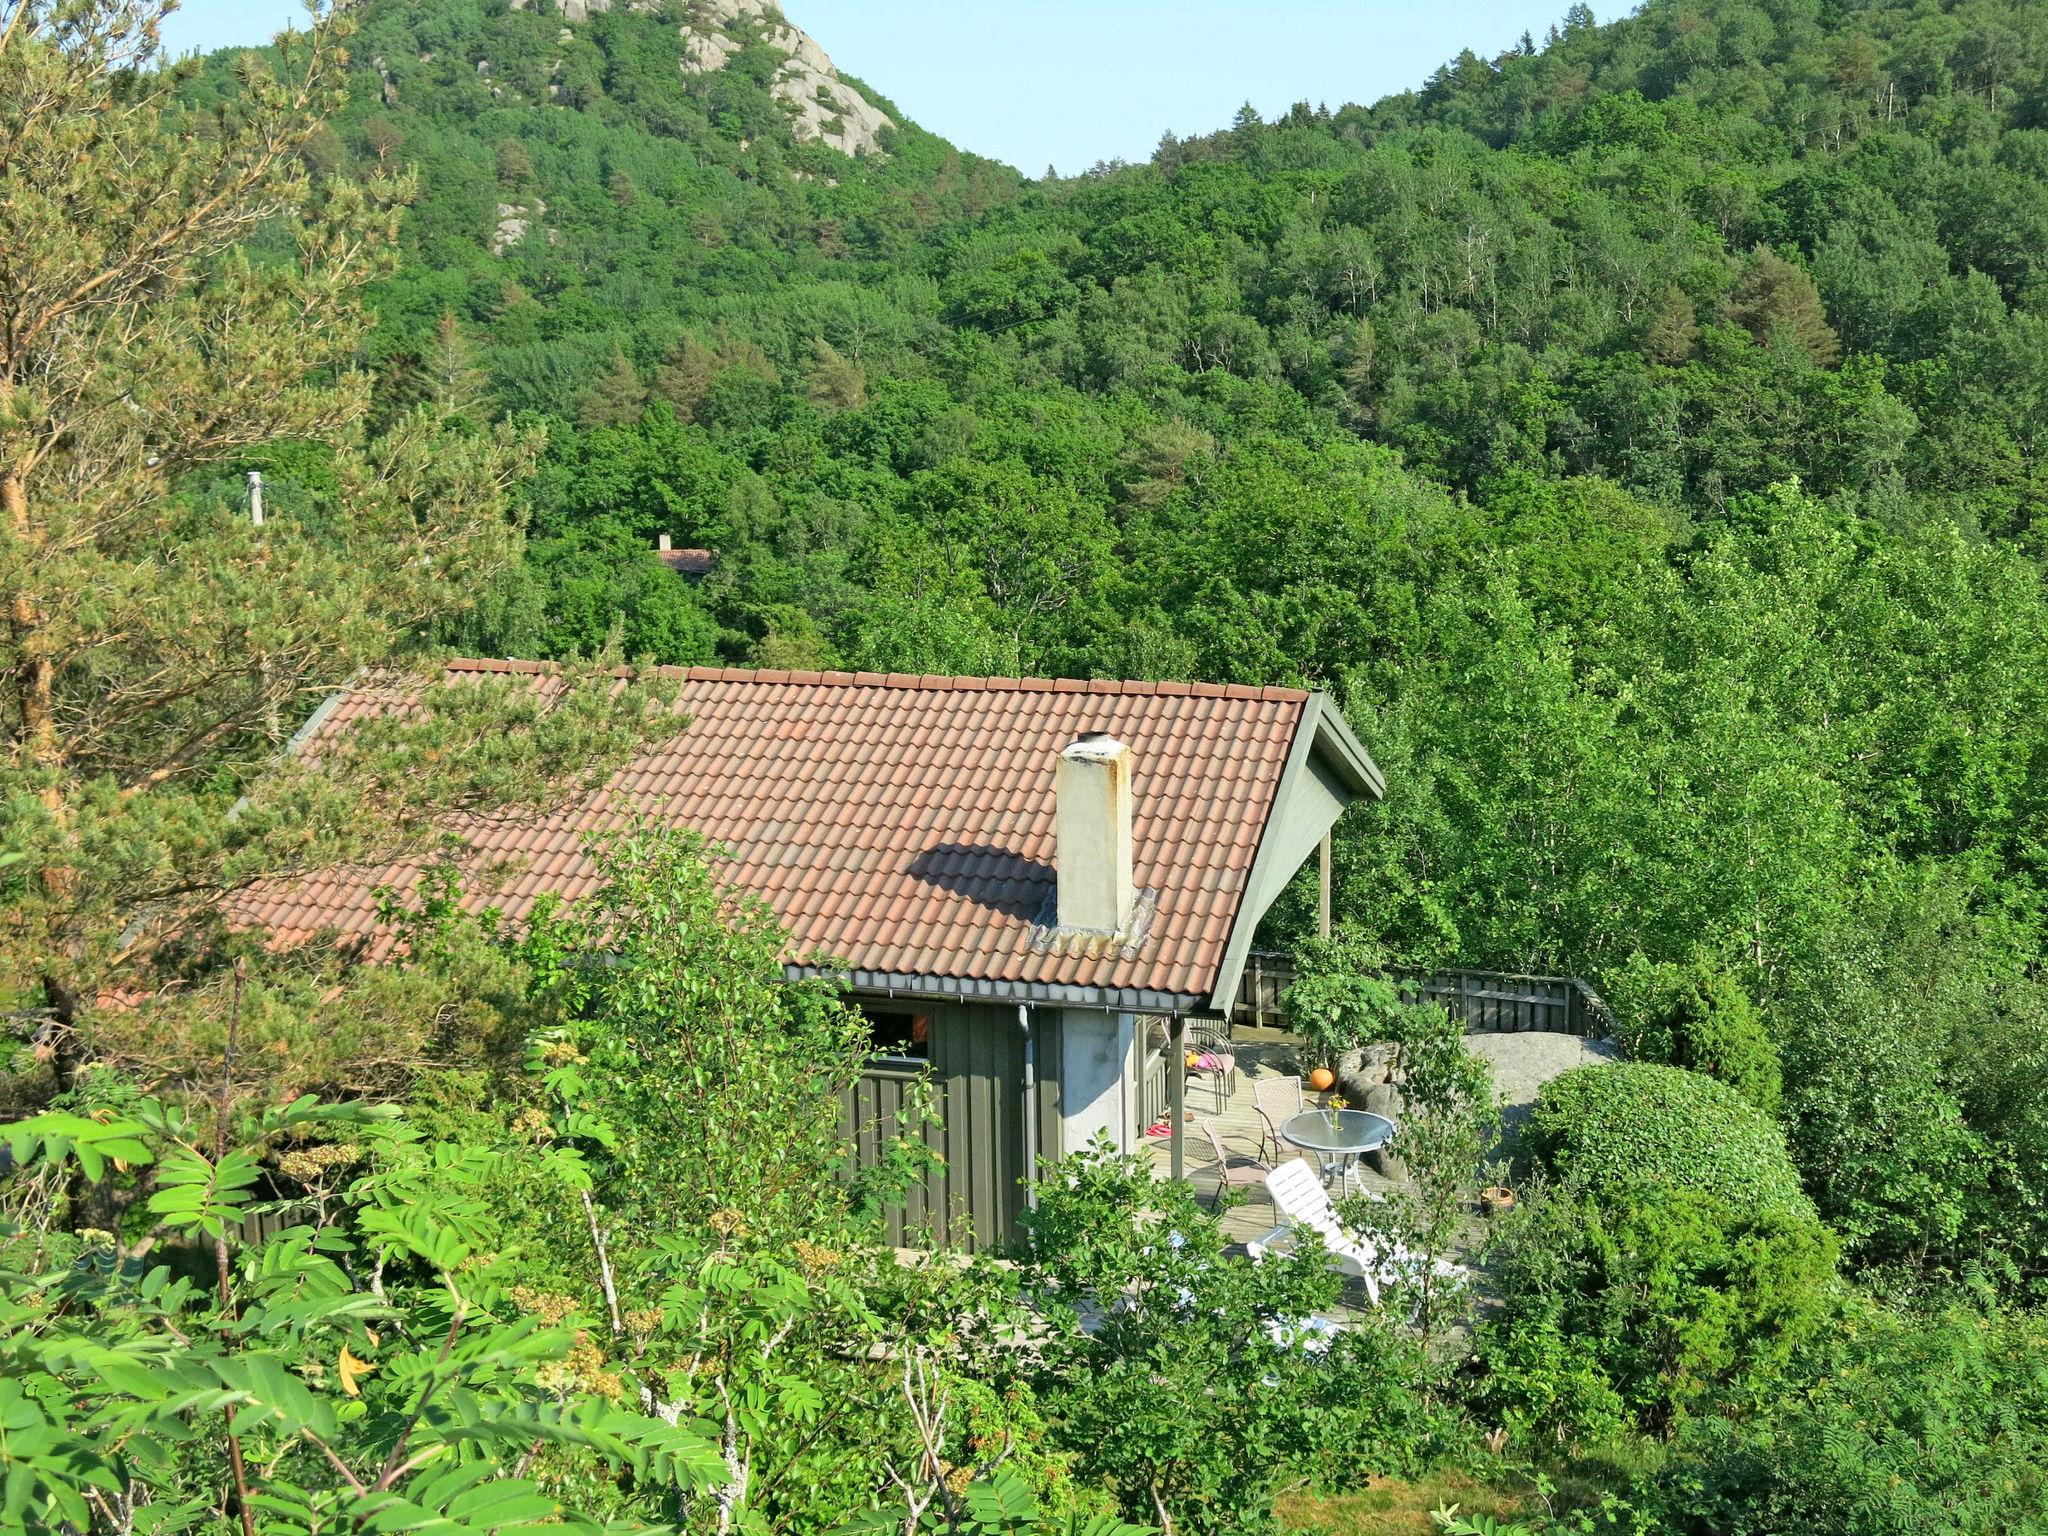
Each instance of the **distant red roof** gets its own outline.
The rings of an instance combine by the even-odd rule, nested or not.
[[[716,561],[715,551],[703,548],[663,549],[656,550],[657,558],[678,573],[689,577],[700,578],[709,573]]]
[[[472,897],[518,918],[543,891],[574,899],[595,885],[584,838],[641,811],[693,829],[732,852],[731,879],[770,902],[792,935],[791,962],[833,956],[854,971],[856,984],[1076,1002],[1120,994],[1118,1006],[1155,1007],[1207,1000],[1215,987],[1262,838],[1303,725],[1318,718],[1319,695],[1285,688],[693,668],[679,675],[687,729],[628,765],[602,789],[539,821],[462,828],[480,858],[524,861],[508,885]],[[1087,730],[1109,730],[1134,752],[1134,883],[1156,894],[1156,909],[1140,943],[1099,954],[1045,942],[1054,878],[1054,768],[1059,751]],[[259,892],[239,916],[293,942],[330,929],[353,935],[374,929],[373,887],[407,884],[411,871],[399,867],[321,875]],[[341,697],[308,733],[303,749],[403,700],[391,691],[365,685]],[[547,669],[517,662],[453,662],[450,675],[516,672],[559,687]]]

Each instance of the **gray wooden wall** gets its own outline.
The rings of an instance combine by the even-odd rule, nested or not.
[[[930,1067],[878,1060],[842,1100],[842,1113],[858,1169],[875,1167],[901,1126],[912,1084],[928,1072],[938,1123],[922,1127],[923,1140],[939,1159],[922,1184],[886,1214],[886,1240],[900,1246],[919,1246],[927,1240],[977,1251],[1001,1248],[1017,1238],[1025,1181],[1023,1038],[1014,1007],[934,1004],[930,1009]],[[1039,1108],[1037,1150],[1042,1158],[1058,1149],[1059,1033],[1041,1013],[1035,1065]]]

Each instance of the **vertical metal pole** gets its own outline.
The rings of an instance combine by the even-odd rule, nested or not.
[[[248,489],[248,500],[251,525],[259,527],[264,523],[262,496],[262,476],[260,471],[248,471],[246,477]]]
[[[1332,926],[1332,846],[1330,834],[1326,831],[1319,843],[1319,935],[1326,940],[1330,937]]]
[[[1168,1049],[1168,1109],[1170,1125],[1170,1174],[1176,1181],[1185,1178],[1184,1136],[1186,1064],[1185,1025],[1181,1014],[1170,1014]]]

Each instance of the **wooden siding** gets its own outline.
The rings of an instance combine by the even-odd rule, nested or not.
[[[1431,973],[1395,971],[1396,977],[1409,995],[1438,1002],[1470,1033],[1548,1031],[1605,1039],[1612,1020],[1604,1003],[1587,984],[1575,978],[1524,975],[1474,970],[1449,970]],[[1292,958],[1282,952],[1255,952],[1248,962],[1231,1018],[1234,1027],[1288,1028],[1280,998],[1296,974]]]
[[[905,1107],[919,1079],[930,1083],[937,1122],[923,1127],[923,1140],[939,1159],[922,1184],[886,1213],[886,1240],[902,1247],[932,1243],[980,1251],[1005,1246],[1016,1238],[1025,1196],[1023,1038],[1014,1008],[979,1005],[938,1005],[931,1008],[930,1066],[879,1058],[840,1102],[855,1169],[872,1168],[902,1127]],[[1057,1092],[1049,1089],[1058,1079],[1057,1031],[1044,1029],[1035,1017],[1036,1071],[1039,1083],[1039,1149],[1057,1155],[1058,1117]]]

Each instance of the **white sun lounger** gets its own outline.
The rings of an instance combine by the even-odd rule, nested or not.
[[[1327,1191],[1313,1167],[1305,1159],[1292,1159],[1266,1175],[1267,1191],[1282,1222],[1271,1231],[1247,1244],[1253,1257],[1260,1256],[1299,1228],[1316,1232],[1340,1268],[1360,1276],[1372,1305],[1379,1306],[1381,1285],[1418,1270],[1423,1260],[1398,1244],[1384,1250],[1366,1234],[1350,1232],[1338,1221]],[[1437,1260],[1433,1269],[1440,1277],[1451,1278],[1464,1275],[1462,1268]],[[1368,1191],[1367,1198],[1378,1200],[1384,1198]]]

